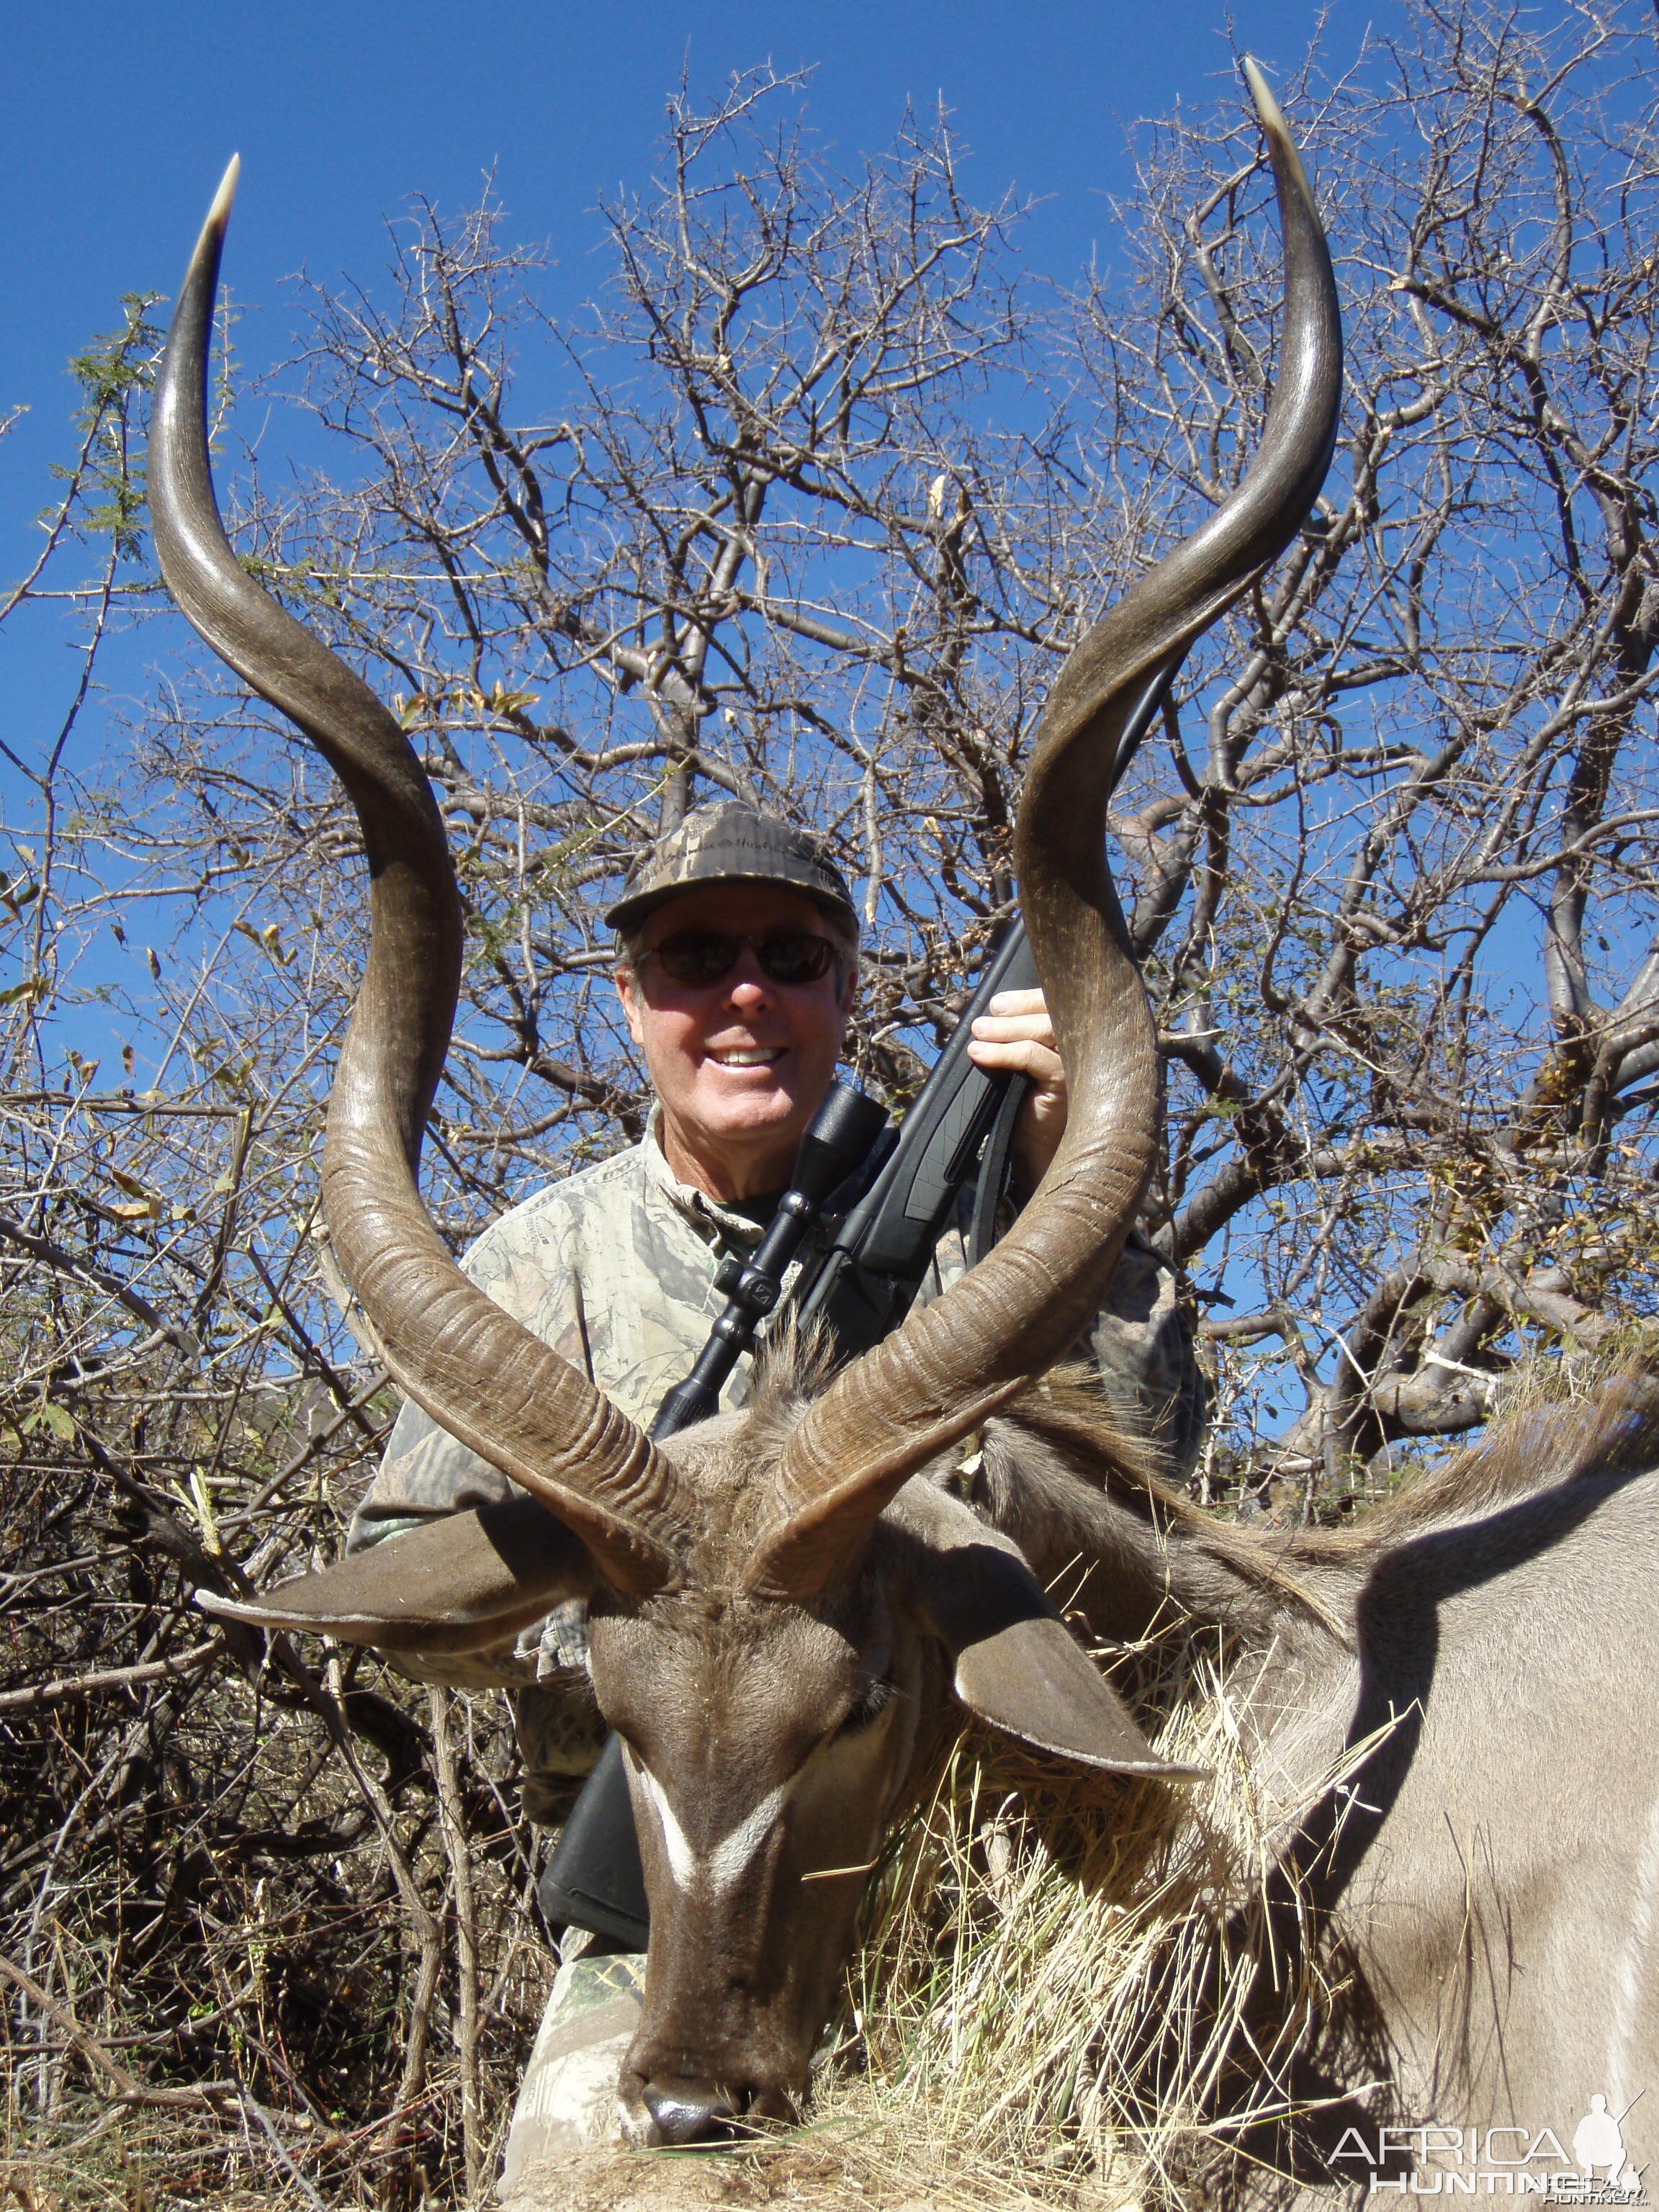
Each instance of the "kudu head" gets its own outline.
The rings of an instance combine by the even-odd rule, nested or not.
[[[208,334],[235,165],[215,202],[182,289],[155,398],[149,486],[166,581],[188,619],[244,681],[295,721],[335,768],[358,811],[372,881],[370,951],[330,1102],[322,1188],[332,1243],[402,1390],[520,1486],[522,1498],[441,1523],[219,1613],[411,1653],[494,1647],[567,1595],[586,1597],[596,1697],[625,1743],[652,1915],[644,2016],[622,2078],[623,2112],[641,2140],[684,2139],[734,2117],[786,2114],[801,2089],[853,1933],[863,1875],[948,1699],[1055,1753],[1111,1771],[1169,1775],[1062,1625],[1018,1553],[939,1486],[913,1478],[1063,1355],[1102,1299],[1153,1163],[1159,1090],[1156,1037],[1104,859],[1104,820],[1116,741],[1128,708],[1284,548],[1316,497],[1332,448],[1341,373],[1331,267],[1309,186],[1273,101],[1251,67],[1285,226],[1287,301],[1279,377],[1261,447],[1244,483],[1083,638],[1063,666],[1041,720],[1019,810],[1015,851],[1024,909],[1070,1081],[1070,1122],[1053,1165],[1006,1238],[961,1281],[803,1404],[776,1380],[747,1415],[724,1416],[659,1447],[462,1275],[417,1195],[420,1137],[445,1056],[459,982],[462,921],[441,821],[426,779],[398,725],[356,676],[245,573],[225,539],[212,493],[204,423]]]

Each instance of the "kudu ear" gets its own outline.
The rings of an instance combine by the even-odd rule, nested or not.
[[[589,1594],[597,1580],[592,1559],[579,1539],[532,1498],[517,1498],[449,1516],[242,1602],[205,1589],[194,1594],[204,1611],[252,1626],[327,1635],[343,1642],[432,1655],[483,1650],[501,1644],[568,1597]]]
[[[953,1686],[959,1700],[975,1717],[1042,1750],[1103,1771],[1168,1780],[1201,1778],[1205,1770],[1163,1759],[1146,1741],[1124,1705],[1073,1639],[1018,1548],[957,1499],[922,1479],[914,1479],[889,1508],[885,1518],[911,1538],[912,1590],[918,1611],[954,1661]]]

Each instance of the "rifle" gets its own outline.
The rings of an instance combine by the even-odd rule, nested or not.
[[[975,1194],[967,1249],[970,1266],[994,1243],[994,1218],[1006,1187],[1014,1127],[1028,1085],[1024,1077],[981,1069],[967,1055],[974,1023],[998,993],[1038,984],[1023,921],[1015,920],[1000,939],[940,1056],[896,1131],[883,1109],[851,1085],[833,1085],[803,1134],[790,1188],[752,1254],[725,1259],[714,1280],[728,1301],[689,1376],[665,1395],[651,1432],[658,1441],[714,1413],[723,1386],[763,1321],[783,1303],[786,1273],[810,1238],[815,1244],[788,1293],[796,1316],[830,1329],[838,1358],[850,1360],[881,1340],[903,1319],[919,1291],[946,1224],[971,1182]],[[649,1918],[620,1738],[612,1733],[570,1814],[538,1890],[548,1925],[574,1925],[635,1950],[645,1948]],[[1114,769],[1114,789],[1166,699],[1179,659],[1160,670],[1125,723]]]

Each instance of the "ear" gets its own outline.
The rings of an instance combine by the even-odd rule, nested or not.
[[[956,1696],[975,1717],[1044,1751],[1106,1771],[1169,1779],[1200,1778],[1205,1770],[1162,1760],[1145,1740],[1125,1705],[1070,1634],[1018,1548],[948,1493],[916,1477],[890,1505],[886,1516],[913,1539],[913,1594],[926,1624],[952,1656]]]
[[[624,965],[618,965],[613,971],[613,981],[617,992],[631,1039],[635,1047],[642,1048],[644,1041],[643,1026],[640,1010],[637,981],[631,969]]]
[[[434,1655],[483,1650],[504,1642],[566,1598],[591,1592],[597,1578],[591,1556],[580,1541],[536,1500],[525,1497],[443,1517],[244,1602],[199,1589],[194,1600],[205,1612],[255,1626],[325,1634],[344,1642]]]

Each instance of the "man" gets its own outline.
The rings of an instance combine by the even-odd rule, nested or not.
[[[724,1303],[712,1279],[725,1253],[754,1246],[787,1186],[801,1134],[831,1083],[855,988],[859,923],[845,881],[810,839],[783,820],[728,801],[696,811],[642,854],[606,920],[618,933],[616,988],[656,1100],[642,1143],[552,1186],[502,1217],[471,1250],[465,1266],[481,1286],[648,1430],[663,1395],[690,1370]],[[568,1943],[509,2136],[504,2186],[536,2155],[583,2136],[607,2106],[631,2026],[641,1961],[578,1952]],[[1088,1347],[1127,1419],[1158,1437],[1173,1470],[1190,1465],[1202,1426],[1203,1392],[1170,1273],[1138,1243],[1127,1250]],[[434,1680],[513,1686],[525,1765],[524,1805],[532,1820],[562,1817],[570,1774],[590,1767],[598,1749],[597,1717],[585,1680],[585,1631],[579,1607],[564,1607],[507,1650],[423,1669]],[[352,1522],[350,1549],[510,1493],[513,1486],[410,1404],[399,1415],[380,1470]],[[1016,1191],[1035,1188],[1065,1128],[1065,1078],[1040,992],[1006,993],[976,1025],[970,1054],[981,1066],[1017,1071],[1031,1080],[1013,1146]],[[942,1239],[923,1297],[933,1296],[966,1265],[960,1234]],[[740,1404],[749,1380],[745,1361],[728,1383],[724,1403]]]

